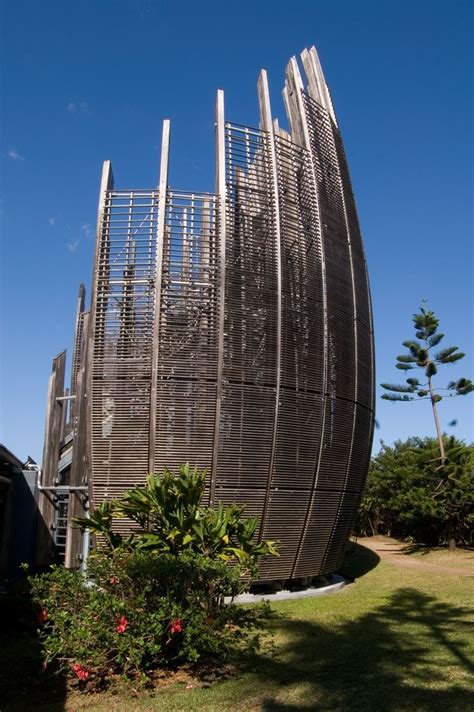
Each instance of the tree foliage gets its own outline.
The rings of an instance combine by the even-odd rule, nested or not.
[[[405,402],[426,399],[431,402],[436,427],[441,464],[441,468],[444,464],[445,454],[442,433],[436,405],[446,397],[453,397],[466,395],[474,390],[474,386],[471,380],[463,377],[448,383],[446,387],[434,387],[433,377],[437,375],[439,366],[456,363],[466,355],[458,350],[458,346],[450,346],[437,351],[433,351],[443,339],[445,335],[438,331],[439,321],[434,313],[422,306],[419,312],[413,315],[413,322],[415,330],[416,340],[410,339],[403,342],[406,352],[397,356],[396,368],[405,372],[417,369],[423,373],[421,382],[418,377],[408,377],[405,384],[381,383],[382,388],[388,391],[381,396],[384,400]]]
[[[381,451],[372,459],[365,491],[360,510],[360,532],[364,534],[383,534],[403,538],[411,538],[415,541],[429,545],[442,545],[454,539],[457,543],[474,544],[474,446],[466,444],[454,437],[443,437],[446,456],[445,465],[440,471],[437,440],[432,438],[410,438],[405,441],[398,441],[392,446],[383,445]]]

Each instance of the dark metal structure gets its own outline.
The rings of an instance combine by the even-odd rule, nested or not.
[[[260,126],[254,129],[225,121],[223,91],[218,91],[216,107],[216,188],[213,194],[181,192],[168,186],[169,121],[164,122],[159,187],[151,190],[117,190],[109,160],[103,164],[90,314],[84,311],[84,293],[79,298],[70,399],[74,399],[68,428],[75,437],[69,485],[78,492],[87,485],[92,507],[145,480],[146,473],[188,462],[208,471],[207,501],[246,503],[248,513],[260,515],[260,537],[281,540],[281,556],[265,566],[261,576],[267,579],[301,578],[332,571],[339,566],[365,481],[372,440],[374,362],[371,311],[366,265],[346,159],[332,103],[315,48],[301,54],[307,82],[304,87],[295,57],[288,64],[283,93],[291,131],[286,133],[272,118],[266,72],[262,70],[258,83]],[[54,487],[59,446],[47,438],[43,484]],[[48,421],[58,430],[62,418],[54,412],[66,402],[54,394]],[[71,566],[80,549],[72,529],[65,562]],[[76,496],[69,517],[83,506]]]
[[[30,457],[24,464],[4,445],[0,443],[0,582],[10,579],[15,579],[22,575],[21,564],[33,564],[35,559],[36,532],[38,521],[38,491],[37,487],[38,467]]]

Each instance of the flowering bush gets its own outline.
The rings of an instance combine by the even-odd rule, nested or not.
[[[246,608],[224,603],[225,596],[232,599],[248,586],[251,577],[256,575],[260,556],[276,554],[275,542],[256,541],[257,518],[243,518],[243,508],[233,505],[210,508],[201,504],[204,488],[205,475],[183,464],[177,476],[167,470],[160,476],[149,476],[145,487],[132,489],[115,502],[107,502],[92,513],[91,518],[78,520],[80,526],[87,527],[106,544],[90,555],[86,579],[81,573],[54,566],[49,573],[29,579],[37,615],[46,663],[55,663],[58,670],[65,670],[83,686],[103,685],[115,674],[140,676],[160,666],[176,666],[204,661],[216,661],[220,664],[239,653],[253,651],[259,646],[259,629],[267,607],[263,605]],[[113,517],[126,516],[141,527],[125,540],[113,530]]]
[[[175,667],[190,663],[212,662],[219,664],[259,648],[261,626],[267,611],[263,604],[249,608],[223,602],[225,597],[233,597],[243,589],[242,568],[198,554],[184,553],[179,557],[169,554],[157,554],[146,551],[117,549],[112,552],[99,551],[90,556],[87,579],[79,572],[53,566],[50,573],[29,578],[29,583],[36,606],[36,617],[46,662],[67,673],[83,688],[103,686],[116,674],[132,677],[146,675],[158,667]]]

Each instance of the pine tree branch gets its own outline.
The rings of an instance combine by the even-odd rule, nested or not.
[[[381,387],[387,390],[393,391],[399,393],[413,393],[415,389],[411,386],[407,386],[400,384],[393,384],[383,383],[382,382]]]

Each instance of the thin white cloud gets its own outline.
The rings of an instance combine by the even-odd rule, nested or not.
[[[15,161],[23,161],[26,159],[16,150],[18,149],[11,147],[8,151],[8,157]]]
[[[90,237],[92,233],[90,224],[83,224],[81,227],[81,231],[85,236],[86,237]]]
[[[53,216],[51,216],[48,220],[49,225],[53,227],[54,225],[55,227],[55,217]]]
[[[91,113],[89,109],[88,103],[84,101],[76,101],[70,100],[68,104],[67,109],[69,113],[81,113],[86,115],[90,115]]]
[[[67,244],[68,248],[71,253],[75,253],[77,251],[79,244],[79,240],[77,239],[75,240],[69,241]]]

